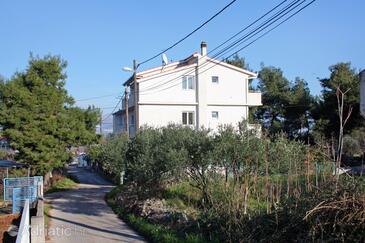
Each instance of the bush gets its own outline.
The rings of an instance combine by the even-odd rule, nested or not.
[[[337,239],[342,234],[352,237],[353,233],[349,232],[348,225],[340,224],[333,217],[329,216],[329,222],[338,224],[336,231],[341,232],[335,234],[328,229],[315,227],[315,222],[326,219],[326,215],[340,215],[340,212],[331,212],[327,210],[324,214],[312,214],[303,220],[307,213],[323,201],[330,203],[339,199],[338,195],[354,195],[350,188],[340,188],[343,182],[337,183],[333,180],[329,151],[319,146],[308,147],[300,141],[290,140],[282,133],[272,138],[264,136],[260,138],[241,127],[239,131],[229,126],[221,127],[216,133],[203,129],[194,130],[187,127],[171,125],[160,129],[146,127],[139,131],[135,137],[128,142],[123,143],[123,149],[117,151],[111,139],[101,146],[104,150],[99,150],[96,157],[104,160],[102,165],[105,170],[108,164],[106,158],[116,158],[110,161],[124,161],[127,182],[133,189],[121,194],[114,199],[124,197],[131,199],[134,205],[144,205],[138,201],[153,197],[162,197],[169,206],[188,214],[193,223],[189,225],[190,232],[202,232],[207,239],[218,239],[223,242],[256,241],[309,241],[315,239]],[[136,217],[131,219],[142,231],[157,232],[155,236],[150,236],[156,241],[175,242],[175,235],[161,225],[153,225]],[[349,223],[359,224],[363,230],[362,216]],[[116,173],[123,168],[114,166]],[[328,238],[322,238],[322,233],[329,234]],[[349,208],[347,204],[339,204],[345,207]],[[177,227],[173,222],[170,227]],[[127,209],[133,211],[133,206]],[[344,215],[351,215],[346,211]]]
[[[128,144],[129,140],[126,134],[121,134],[119,135],[115,135],[107,139],[103,144],[95,145],[90,148],[88,158],[94,167],[101,170],[107,174],[115,183],[119,183],[120,179],[120,173],[125,170],[126,164],[126,160],[125,155],[128,148]]]

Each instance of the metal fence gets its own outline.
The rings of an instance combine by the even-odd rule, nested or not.
[[[27,199],[31,203],[35,202],[39,197],[43,197],[43,176],[36,176],[34,177],[30,177],[10,178],[6,178],[3,180],[4,190],[4,201],[12,201],[12,209],[13,213],[19,212],[24,205],[24,203]]]

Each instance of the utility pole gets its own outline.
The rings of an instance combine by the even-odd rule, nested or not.
[[[139,114],[138,107],[138,95],[139,89],[136,76],[138,65],[136,61],[137,60],[133,60],[133,69],[126,67],[123,68],[124,71],[133,72],[133,76],[128,80],[127,85],[125,88],[125,127],[128,137],[129,137],[129,103],[128,99],[129,87],[132,86],[132,82],[134,86],[134,115],[135,113],[134,119],[135,117],[134,122],[135,132],[136,132],[139,125],[138,122],[138,112]]]
[[[125,87],[125,127],[128,138],[129,136],[129,112],[128,95],[128,90],[129,86]]]
[[[135,117],[134,122],[135,120],[134,128],[135,126],[135,134],[137,133],[139,126],[139,109],[138,104],[139,98],[138,94],[139,90],[139,86],[137,83],[137,79],[136,75],[138,66],[136,61],[134,58],[133,63],[133,72],[134,90],[134,100],[135,104],[134,105]]]

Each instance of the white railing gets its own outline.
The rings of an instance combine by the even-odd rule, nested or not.
[[[29,232],[30,226],[30,221],[29,219],[30,215],[29,203],[29,199],[26,199],[25,201],[23,210],[20,224],[18,234],[17,236],[16,243],[29,243],[30,241],[30,230]]]

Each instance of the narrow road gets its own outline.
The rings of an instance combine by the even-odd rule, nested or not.
[[[58,243],[100,243],[123,242],[144,242],[144,239],[126,225],[123,221],[118,218],[108,206],[104,200],[104,195],[114,187],[95,173],[82,169],[71,167],[69,172],[75,174],[78,178],[80,183],[77,189],[54,193],[50,194],[46,196],[46,201],[51,205],[51,209],[49,213],[49,226],[46,228],[47,242]]]

